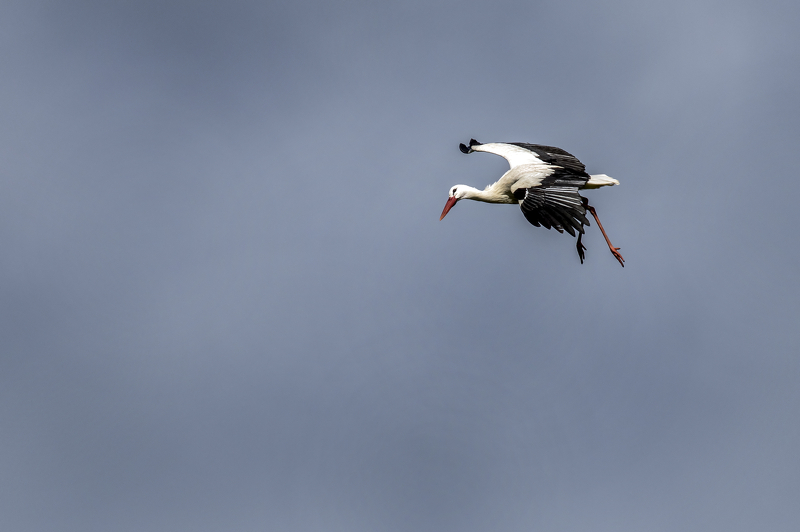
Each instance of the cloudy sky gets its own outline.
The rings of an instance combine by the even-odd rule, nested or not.
[[[800,529],[800,249],[795,220],[800,124],[800,4],[786,0],[641,2],[523,1],[294,2],[141,0],[137,2],[5,0],[0,12],[0,529],[20,531],[554,531],[795,531]],[[462,155],[457,146],[473,137],[483,142],[518,141],[557,145],[579,156],[591,173],[608,173],[622,186],[586,192],[628,265],[620,269],[594,224],[587,232],[587,263],[580,265],[572,237],[530,226],[515,207],[463,202],[438,222],[449,188],[458,182],[482,188],[507,169],[504,159],[485,154]]]

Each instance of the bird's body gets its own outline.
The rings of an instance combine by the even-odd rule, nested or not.
[[[451,188],[448,201],[441,215],[440,221],[459,200],[468,199],[490,203],[519,204],[524,215],[529,222],[538,227],[554,228],[560,232],[566,231],[572,235],[578,234],[577,248],[582,263],[584,256],[581,238],[585,226],[591,225],[585,216],[587,209],[594,216],[615,258],[624,266],[624,259],[611,244],[600,223],[595,211],[579,193],[579,189],[589,189],[620,184],[617,180],[603,174],[593,175],[586,173],[584,165],[574,156],[558,147],[521,143],[493,143],[483,144],[471,139],[469,146],[460,144],[462,153],[485,152],[502,156],[509,162],[510,168],[498,181],[481,190],[465,185],[457,185]]]

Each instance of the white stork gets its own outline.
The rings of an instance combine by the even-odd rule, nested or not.
[[[504,157],[510,163],[510,169],[499,180],[482,191],[466,185],[454,185],[449,192],[449,197],[439,220],[444,218],[453,206],[462,198],[491,203],[519,204],[523,214],[530,223],[538,227],[554,228],[561,233],[565,230],[572,236],[578,231],[577,250],[582,264],[585,256],[581,239],[585,226],[591,225],[585,216],[587,209],[597,222],[613,255],[624,268],[624,260],[617,248],[612,245],[593,207],[588,204],[588,200],[579,194],[579,189],[590,189],[605,186],[618,185],[619,181],[604,174],[590,175],[585,171],[585,166],[574,156],[560,148],[526,143],[480,143],[472,138],[468,146],[460,143],[460,149],[465,155],[476,151],[491,153]]]

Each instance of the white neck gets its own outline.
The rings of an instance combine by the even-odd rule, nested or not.
[[[517,203],[514,199],[506,194],[498,193],[492,185],[483,190],[479,190],[470,186],[460,185],[465,192],[463,198],[490,203]]]

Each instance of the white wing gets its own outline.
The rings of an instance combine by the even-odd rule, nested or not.
[[[479,144],[470,146],[471,150],[495,154],[505,158],[509,163],[512,169],[518,166],[525,165],[532,165],[549,166],[540,159],[536,153],[524,148],[510,144],[502,143],[488,143],[486,144]]]

